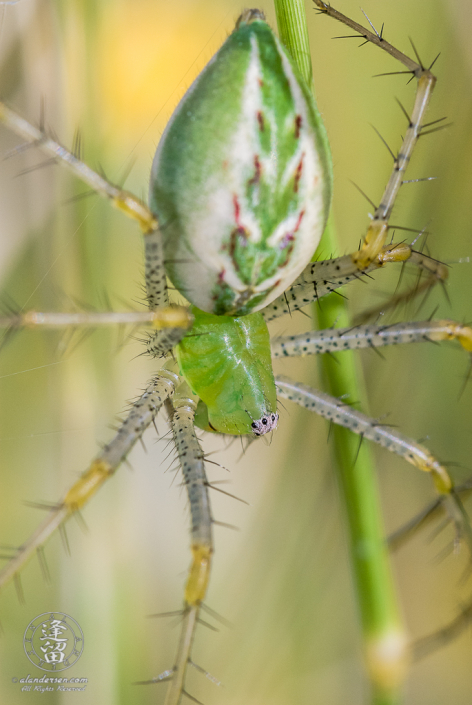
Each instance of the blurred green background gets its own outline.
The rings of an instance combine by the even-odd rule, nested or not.
[[[220,689],[191,671],[187,689],[208,705],[368,702],[354,601],[326,422],[287,405],[271,444],[254,443],[243,457],[241,444],[205,436],[204,446],[225,469],[209,466],[211,479],[230,479],[227,489],[250,503],[249,507],[218,495],[213,498],[215,519],[239,526],[238,532],[215,527],[216,554],[208,604],[234,624],[215,633],[200,627],[193,652],[195,661],[224,682]],[[172,666],[179,630],[172,621],[147,619],[147,615],[180,608],[189,556],[187,502],[173,475],[173,450],[151,430],[130,457],[132,472],[125,466],[83,513],[87,531],[72,519],[67,528],[72,556],[66,555],[58,535],[45,548],[51,579],[47,584],[35,559],[21,574],[26,604],[20,604],[12,584],[0,596],[1,699],[11,705],[26,702],[107,704],[164,702],[164,686],[132,686]],[[0,95],[32,122],[41,121],[68,146],[79,130],[85,160],[137,193],[145,197],[154,148],[178,100],[230,32],[242,6],[228,0],[93,0],[39,0],[0,7]],[[0,352],[1,545],[19,545],[38,524],[42,511],[26,507],[24,501],[57,501],[112,433],[108,427],[156,369],[155,363],[140,355],[141,345],[120,332],[95,332],[90,337],[23,331]],[[143,295],[141,240],[138,230],[96,197],[71,202],[70,198],[87,190],[57,166],[28,171],[46,159],[32,148],[0,163],[0,266],[3,308],[12,300],[19,309],[58,310],[140,307]],[[430,229],[428,244],[433,256],[453,264],[447,289],[450,305],[441,290],[432,293],[419,313],[417,305],[397,313],[403,317],[448,317],[471,321],[472,192],[471,7],[469,0],[396,1],[391,3],[363,0],[363,9],[394,45],[410,54],[409,35],[426,63],[442,52],[435,69],[439,78],[428,119],[448,116],[453,126],[421,140],[407,178],[438,176],[436,181],[404,186],[394,213],[394,224]],[[368,123],[373,123],[395,150],[405,124],[395,96],[410,110],[415,88],[401,76],[372,78],[373,74],[400,69],[390,57],[353,39],[332,41],[332,36],[350,34],[307,4],[318,101],[330,136],[335,170],[335,216],[342,243],[339,255],[354,249],[366,228],[368,205],[348,181],[352,179],[376,202],[392,168],[389,155]],[[455,345],[383,350],[385,361],[369,350],[362,353],[369,391],[368,410],[426,443],[443,460],[459,464],[451,470],[459,483],[471,473],[471,384],[458,400],[468,360]],[[453,533],[449,528],[434,538],[426,530],[393,558],[405,620],[414,639],[452,620],[472,591],[470,578],[463,580],[467,557],[450,552]],[[48,610],[62,610],[78,620],[87,641],[81,661],[64,675],[89,678],[86,693],[69,695],[22,693],[13,679],[38,674],[23,653],[22,635],[30,620]],[[471,636],[466,630],[459,639],[413,667],[405,692],[406,704],[471,703]],[[376,454],[387,532],[397,528],[435,496],[429,479],[380,449]],[[398,270],[379,274],[368,286],[359,283],[347,292],[354,312],[386,299],[398,281]],[[276,369],[312,384],[319,383],[314,360],[278,363]],[[311,322],[301,314],[273,325],[276,334],[306,329]],[[0,155],[6,155],[20,141],[0,127]],[[362,23],[358,2],[338,0],[336,7]],[[259,2],[274,25],[272,3]],[[169,429],[159,421],[161,437]]]

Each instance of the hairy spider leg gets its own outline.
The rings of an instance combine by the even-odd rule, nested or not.
[[[414,104],[411,114],[408,118],[408,125],[398,153],[394,158],[394,166],[380,203],[376,208],[360,250],[352,255],[352,259],[361,271],[367,268],[371,262],[375,260],[385,244],[389,228],[389,220],[397,197],[404,178],[405,172],[418,139],[423,129],[425,115],[437,79],[432,72],[407,56],[395,48],[382,37],[364,27],[336,10],[322,0],[313,0],[321,13],[330,16],[351,28],[367,41],[371,42],[388,53],[394,58],[405,66],[408,72],[417,79],[417,86]]]
[[[44,152],[63,164],[77,177],[101,195],[109,199],[114,206],[129,217],[137,221],[145,237],[145,274],[147,296],[150,310],[168,306],[167,288],[162,247],[162,239],[156,218],[145,203],[130,193],[113,185],[48,135],[45,130],[41,130],[33,126],[0,101],[0,122],[31,144],[35,144]],[[164,355],[180,340],[191,325],[191,317],[185,307],[179,307],[166,322],[164,316],[152,338],[153,349],[156,355]]]
[[[451,520],[456,526],[459,536],[465,538],[470,553],[472,556],[472,530],[467,516],[460,500],[455,494],[452,480],[446,468],[422,445],[387,425],[380,424],[375,420],[356,410],[334,397],[283,376],[276,376],[277,391],[281,396],[320,415],[336,424],[346,427],[353,432],[378,444],[390,451],[397,454],[422,471],[430,473],[437,491],[442,498]]]
[[[19,584],[19,572],[36,551],[40,550],[56,529],[64,528],[65,522],[88,502],[108,479],[113,476],[117,469],[126,458],[133,447],[153,421],[165,401],[171,397],[179,380],[178,375],[168,370],[163,369],[149,383],[146,389],[133,405],[127,417],[122,423],[113,439],[109,442],[58,503],[50,508],[47,516],[32,535],[18,549],[15,554],[0,572],[0,588],[13,578]]]

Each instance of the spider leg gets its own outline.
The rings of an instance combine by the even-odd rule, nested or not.
[[[46,154],[65,165],[73,174],[99,194],[109,199],[116,208],[122,211],[128,216],[136,220],[144,233],[151,233],[158,229],[157,222],[155,217],[144,202],[130,193],[110,183],[100,175],[83,162],[74,154],[50,137],[45,131],[35,127],[0,101],[0,120],[5,126],[24,139],[27,143],[35,144]]]
[[[446,340],[458,340],[466,351],[472,352],[472,331],[470,327],[444,320],[403,323],[387,326],[362,325],[349,328],[310,332],[298,335],[274,338],[271,342],[272,357],[301,356],[346,350],[426,341],[439,342]],[[368,438],[401,455],[421,469],[426,469],[424,459],[419,461],[415,457],[414,444],[401,434],[392,433],[391,428],[385,437],[377,433],[379,427],[370,419],[348,407],[344,407],[337,401],[336,415],[340,409],[346,411],[346,416],[342,422],[332,416],[333,410],[325,401],[334,399],[295,384],[297,396],[287,396],[294,401]],[[388,539],[389,549],[394,549],[404,542],[415,532],[441,513],[447,512],[456,525],[458,535],[465,535],[470,549],[472,549],[470,525],[460,498],[470,493],[470,480],[462,486],[455,487],[452,492],[439,488],[439,497],[416,517]],[[469,602],[451,622],[441,629],[413,643],[412,648],[413,659],[419,658],[450,641],[468,625],[472,612],[472,602]],[[433,459],[428,453],[426,464],[433,465]],[[389,445],[391,435],[398,436],[393,445]],[[317,398],[311,400],[310,395]]]
[[[147,342],[147,351],[154,357],[164,357],[181,339],[192,324],[192,317],[187,307],[169,305],[163,250],[162,234],[155,217],[144,202],[107,181],[43,131],[37,129],[0,102],[0,121],[30,143],[35,144],[54,159],[65,164],[72,173],[111,201],[114,206],[139,223],[144,235],[146,296],[150,311],[144,314],[128,312],[50,314],[14,312],[0,319],[0,326],[13,330],[28,326],[39,326],[57,328],[72,326],[94,327],[116,323],[149,324],[155,329]],[[206,593],[209,578],[211,555],[213,551],[211,517],[203,452],[194,431],[193,421],[196,404],[187,388],[183,384],[172,408],[172,429],[188,494],[192,521],[192,560],[184,596],[184,617],[178,651],[165,701],[166,705],[178,705],[184,693],[185,676],[201,605]],[[163,369],[151,382],[145,392],[135,404],[113,439],[103,450],[59,503],[51,508],[46,518],[34,533],[19,549],[0,573],[0,586],[16,576],[35,551],[39,551],[51,534],[88,501],[108,478],[112,476],[146,428],[152,423],[162,405],[173,396],[178,377],[170,368],[171,362],[168,369]]]
[[[461,604],[458,613],[447,623],[439,629],[418,639],[414,640],[411,646],[413,660],[418,661],[455,640],[470,624],[472,616],[472,600],[470,597],[465,603]],[[426,526],[439,515],[444,513],[444,506],[439,497],[422,510],[419,514],[388,537],[387,541],[390,550],[396,550],[408,540],[415,533]],[[462,499],[466,498],[471,494],[472,483],[470,479],[463,484],[455,487],[455,494]]]
[[[27,541],[23,544],[0,572],[0,586],[5,585],[10,579],[15,577],[36,551],[40,550],[52,534],[67,520],[90,500],[104,483],[111,477],[152,422],[166,400],[173,395],[179,377],[169,370],[163,370],[152,379],[144,392],[133,405],[127,417],[122,423],[113,439],[107,444],[91,464],[57,504],[52,506],[47,516]]]
[[[433,502],[421,510],[421,512],[405,524],[388,536],[387,540],[390,551],[395,551],[403,545],[418,531],[426,526],[431,522],[444,514],[444,508],[441,502],[440,498],[436,498]],[[463,500],[468,498],[472,491],[472,478],[470,478],[463,483],[455,487],[455,493]]]
[[[407,243],[399,243],[383,247],[378,255],[361,271],[353,259],[353,255],[347,255],[337,258],[309,263],[288,290],[265,308],[261,312],[267,322],[292,311],[302,308],[312,302],[321,298],[356,279],[360,279],[390,263],[401,263],[410,262],[429,274],[423,285],[429,287],[438,282],[443,282],[447,279],[448,271],[446,266],[434,259],[414,250]],[[403,298],[409,298],[412,294],[411,290],[398,295],[395,304]],[[418,292],[416,287],[414,294]]]
[[[271,341],[272,357],[301,356],[331,352],[338,352],[349,349],[372,348],[408,343],[423,342],[439,342],[447,340],[458,340],[466,351],[472,352],[472,328],[447,320],[429,321],[401,323],[388,326],[363,325],[351,327],[320,331],[312,331],[292,336],[277,337]]]
[[[434,74],[422,65],[417,54],[418,61],[414,61],[391,45],[380,35],[367,29],[336,10],[322,0],[314,0],[321,13],[332,17],[351,28],[367,41],[374,44],[388,53],[407,68],[406,73],[411,73],[417,80],[417,86],[414,104],[411,113],[408,117],[408,125],[398,153],[394,157],[394,164],[392,172],[384,191],[380,204],[376,208],[362,245],[358,252],[352,254],[352,259],[361,271],[365,270],[378,256],[385,244],[389,228],[389,220],[397,197],[405,177],[405,173],[418,139],[424,126],[424,119],[436,81]]]
[[[434,632],[414,641],[412,645],[413,659],[420,660],[436,650],[455,640],[470,624],[472,619],[472,599],[469,599],[465,604],[461,605],[458,614],[440,629]]]
[[[25,328],[58,329],[83,327],[88,328],[104,327],[109,326],[113,327],[122,325],[137,326],[147,325],[157,329],[179,327],[187,316],[190,326],[191,320],[187,307],[179,306],[169,306],[161,309],[146,311],[124,311],[88,312],[84,311],[74,312],[46,312],[32,311],[13,313],[9,315],[0,316],[0,328],[6,328],[13,331]]]
[[[191,647],[198,622],[201,604],[205,597],[209,580],[211,559],[213,551],[212,520],[208,490],[209,485],[204,466],[204,453],[196,436],[194,426],[194,418],[196,403],[185,383],[179,387],[172,403],[173,410],[171,423],[174,440],[178,454],[183,476],[183,483],[187,489],[191,519],[191,544],[192,560],[188,575],[184,597],[183,620],[177,655],[164,705],[178,705],[185,690],[185,678],[187,667],[190,662]]]
[[[169,306],[162,245],[162,235],[155,216],[144,202],[129,192],[114,185],[92,169],[74,154],[49,136],[44,129],[37,129],[0,101],[0,122],[31,144],[35,144],[44,152],[63,164],[78,178],[89,185],[95,191],[110,200],[113,206],[138,222],[145,239],[145,272],[147,297],[151,311]],[[185,307],[174,307],[168,318],[164,312],[153,320],[160,323],[154,326],[159,329],[155,332],[150,341],[150,352],[156,356],[163,356],[184,336],[191,323],[191,318]],[[24,314],[27,320],[23,322],[20,318],[20,323],[28,325],[28,314]],[[92,325],[102,324],[97,318]],[[91,325],[88,321],[83,325]],[[15,320],[18,328],[18,319]]]
[[[455,492],[452,480],[446,468],[423,446],[395,429],[377,422],[373,419],[345,404],[337,398],[282,376],[276,376],[277,393],[283,398],[288,399],[359,435],[380,445],[388,450],[401,456],[408,462],[420,470],[430,473],[445,510],[454,524],[459,537],[464,539],[472,556],[472,530],[466,513],[459,498]]]
[[[169,305],[164,259],[162,233],[156,230],[145,237],[145,279],[147,300],[152,311],[168,309]],[[148,352],[154,357],[163,357],[182,339],[191,324],[191,316],[185,308],[187,320],[185,324],[167,328],[163,327],[150,336],[147,345]]]
[[[405,179],[405,172],[424,124],[424,118],[436,80],[435,76],[419,62],[414,61],[388,43],[382,36],[363,27],[345,16],[321,0],[314,0],[321,13],[335,18],[352,28],[366,40],[380,47],[406,66],[407,70],[418,82],[414,105],[400,149],[394,159],[394,166],[379,205],[375,211],[361,247],[357,252],[335,259],[309,264],[284,295],[272,302],[262,313],[267,321],[301,307],[349,282],[381,267],[387,262],[404,262],[408,260],[428,272],[429,276],[419,287],[396,296],[388,305],[394,305],[428,288],[438,281],[444,282],[447,277],[447,267],[415,251],[406,244],[385,246],[389,229],[389,220],[400,189]]]

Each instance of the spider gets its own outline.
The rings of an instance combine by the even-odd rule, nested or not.
[[[36,494],[43,494],[43,492],[39,492]],[[90,560],[90,553],[88,553],[89,558]],[[74,559],[75,557],[75,549],[74,551]]]

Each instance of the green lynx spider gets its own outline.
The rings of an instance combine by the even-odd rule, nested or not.
[[[151,385],[146,392],[154,397],[150,407],[148,398],[142,397],[121,430],[121,439],[130,425],[135,426],[138,417],[139,432],[132,434],[123,446],[120,441],[107,445],[100,458],[85,475],[88,485],[84,493],[84,478],[68,493],[61,507],[53,511],[33,540],[10,564],[10,573],[16,573],[28,554],[44,542],[46,536],[77,508],[82,505],[114,470],[116,465],[127,453],[157,412],[157,402],[173,393],[176,381],[175,371],[170,365]],[[305,335],[297,340],[279,339],[273,341],[273,356],[310,354],[310,345],[314,353],[339,347],[340,339],[345,347],[386,345],[390,342],[409,342],[426,337],[438,340],[456,338],[470,351],[470,329],[447,322],[439,321],[392,328],[358,328],[353,331],[330,333],[328,337],[318,334],[307,344]],[[372,233],[387,235],[382,218],[381,223],[370,230],[370,236],[360,255],[342,258],[334,263],[326,262],[308,267],[316,274],[316,298],[333,289],[334,273],[340,285],[359,276],[359,270],[371,271],[389,261],[411,261],[439,278],[444,277],[444,269],[428,258],[413,252],[407,245],[383,246],[376,244],[372,253],[370,247]],[[186,595],[186,626],[183,631],[189,649],[193,629],[204,594],[208,575],[205,567],[211,556],[210,515],[200,525],[206,526],[206,538],[194,542],[194,573],[196,578],[191,577]],[[339,403],[328,402],[321,396],[314,400],[310,399],[308,405],[322,404],[328,414],[340,415],[348,427],[358,423],[364,436],[382,443],[393,444],[396,451],[403,455],[412,450],[402,435],[364,421],[362,416]],[[102,182],[103,191],[122,209],[135,216],[141,224],[149,242],[157,231],[155,223],[144,206],[130,196],[112,190],[109,184]],[[172,329],[192,325],[185,310],[176,308],[163,310],[158,307],[156,311],[143,316],[157,328]],[[45,136],[36,132],[5,107],[2,115],[4,122],[31,141],[39,143],[54,156],[59,155],[59,146],[52,142],[47,146]],[[434,463],[426,451],[419,446],[413,446],[415,457],[409,460],[423,469],[432,469],[439,491],[448,497],[449,481],[444,468]],[[406,134],[403,153],[407,153],[406,162],[413,147],[412,133],[419,127],[434,81],[425,70],[424,88],[418,92],[416,118],[412,117],[413,127]],[[8,322],[16,326],[31,325],[58,326],[80,324],[80,316],[57,317],[30,313],[24,319]],[[168,702],[177,702],[183,679],[188,652],[181,648],[178,663],[173,678]],[[183,423],[190,423],[192,403],[184,389],[174,395],[175,420],[178,424],[182,414],[186,415]],[[291,390],[289,381],[279,378],[279,394],[306,403],[298,395],[306,393],[302,384]],[[266,320],[288,311],[284,297],[265,313]],[[453,517],[465,532],[468,528],[457,514],[459,505],[451,502],[450,510]],[[312,279],[302,294],[303,305],[313,296]],[[288,295],[291,310],[298,308],[296,297],[298,289],[293,289]],[[393,199],[400,184],[397,178],[397,184],[391,182],[387,188],[388,197]],[[97,175],[90,173],[90,184],[98,190]],[[409,59],[406,68],[419,71],[418,66]],[[82,314],[82,322],[90,325],[93,317]],[[85,165],[76,166],[84,179]],[[117,322],[120,317],[116,314],[108,317],[110,321]],[[194,454],[198,457],[200,452],[197,446]],[[98,314],[94,322],[100,324]],[[129,320],[138,321],[137,315]],[[143,406],[146,412],[141,416]]]

